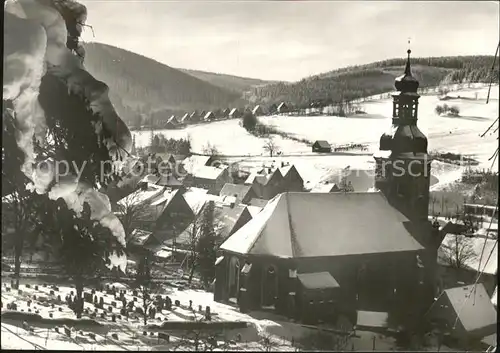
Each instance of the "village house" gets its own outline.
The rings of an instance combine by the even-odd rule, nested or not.
[[[220,192],[220,196],[232,196],[236,197],[236,203],[248,204],[252,198],[257,196],[251,185],[235,184],[230,183],[226,183]]]
[[[228,118],[231,111],[229,108],[227,108],[223,110],[221,116],[221,118],[225,119]]]
[[[258,198],[269,200],[284,190],[284,179],[279,169],[268,168],[264,168],[263,172],[259,173],[251,173],[245,182],[246,185],[251,185],[254,192]]]
[[[481,351],[490,346],[496,346],[497,320],[497,313],[482,283],[480,283],[475,286],[471,285],[446,289],[433,304],[429,311],[429,318],[438,324],[444,334],[449,335],[461,346],[473,350]]]
[[[491,298],[498,283],[497,275],[498,267],[498,251],[497,240],[475,236],[469,237],[459,234],[446,234],[438,250],[438,270],[437,274],[438,282],[438,286],[437,293],[440,294],[443,290],[463,285],[470,285],[476,283],[478,271],[483,271],[478,283],[483,284],[486,291]]]
[[[228,200],[224,198],[219,198],[209,199],[207,198],[202,207],[198,209],[198,218],[201,214],[210,201],[214,203],[214,228],[217,238],[217,243],[220,244],[237,231],[253,217],[247,209],[246,205],[236,204],[234,198]],[[168,241],[166,244],[174,249],[188,249],[189,246],[194,236],[198,234],[193,234],[193,230],[196,230],[191,223],[177,238]]]
[[[193,123],[194,122],[198,122],[200,117],[197,110],[193,111],[189,116],[189,121]]]
[[[289,109],[285,102],[281,102],[278,106],[277,109],[277,113],[281,114],[288,113],[289,111]]]
[[[242,114],[241,113],[237,108],[233,108],[230,112],[228,116],[231,119],[235,119],[240,118]]]
[[[206,166],[215,166],[216,159],[212,156],[198,155],[191,155],[183,160],[181,163],[182,167],[185,172],[185,173],[192,174],[197,169]]]
[[[304,191],[304,181],[297,170],[295,166],[288,163],[282,162],[281,166],[279,169],[283,177],[283,184],[282,189],[283,191],[298,192]]]
[[[253,108],[252,113],[253,115],[259,117],[257,116],[261,116],[264,115],[262,107],[259,105],[257,105]]]
[[[227,166],[221,168],[209,166],[203,166],[193,170],[193,172],[185,177],[184,182],[185,185],[200,188],[207,189],[209,194],[218,195],[225,184],[232,181],[232,179]]]
[[[332,151],[330,144],[327,141],[323,140],[316,140],[312,146],[312,152],[315,152],[328,153]]]
[[[146,246],[161,245],[163,241],[177,235],[180,228],[184,229],[186,225],[190,223],[195,216],[188,204],[182,196],[182,190],[163,187],[153,184],[143,183],[140,184],[139,189],[118,202],[118,213],[126,217],[134,217],[131,219],[133,228],[152,233],[144,244]]]
[[[179,120],[180,123],[183,124],[187,124],[189,122],[190,116],[188,113],[185,113]]]
[[[204,116],[203,119],[205,122],[212,121],[216,120],[216,117],[212,111],[207,112]]]
[[[273,104],[270,105],[268,110],[269,114],[269,115],[276,114],[277,112],[277,105],[273,103]]]
[[[323,193],[282,193],[273,198],[261,212],[228,239],[220,248],[222,254],[216,262],[215,300],[226,302],[236,297],[241,311],[271,306],[279,312],[309,321],[311,313],[343,311],[351,315],[359,311],[386,312],[397,321],[410,317],[422,317],[434,300],[437,250],[440,243],[439,231],[428,221],[428,210],[431,160],[427,152],[427,139],[417,127],[418,83],[411,73],[409,53],[404,75],[394,80],[397,92],[393,97],[392,134],[382,134],[378,152],[374,154],[376,165],[375,192]],[[405,172],[392,168],[397,163]],[[303,274],[317,274],[306,280]],[[325,283],[329,284],[328,291],[322,292]]]
[[[178,122],[175,116],[176,115],[172,115],[166,122],[164,126],[165,129],[173,129],[177,128]]]

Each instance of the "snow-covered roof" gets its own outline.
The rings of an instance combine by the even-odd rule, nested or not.
[[[446,260],[453,254],[456,247],[456,236],[463,237],[463,242],[468,242],[473,253],[469,253],[471,256],[464,257],[464,265],[468,268],[475,271],[479,269],[488,274],[497,274],[498,262],[497,258],[498,250],[497,240],[485,238],[486,237],[475,237],[467,238],[467,237],[454,234],[446,234],[438,251],[438,262],[442,265],[446,266],[450,263]],[[459,249],[466,245],[460,242]]]
[[[236,114],[234,113],[238,112],[238,109],[237,108],[233,108],[233,110],[232,108],[229,114],[230,116]]]
[[[207,165],[209,162],[211,158],[211,156],[210,156],[193,155],[183,160],[182,164],[184,168],[188,173],[192,174],[197,169]]]
[[[208,197],[208,193],[207,195],[208,190],[204,189],[191,187],[187,191],[183,193],[183,196],[190,207],[193,211],[194,214],[198,214]]]
[[[254,115],[261,109],[260,105],[256,105],[252,111],[252,112]]]
[[[203,166],[194,170],[192,174],[195,178],[206,179],[215,180],[223,173],[226,168],[220,168],[208,166]]]
[[[211,118],[215,117],[213,112],[210,111],[206,113],[203,119],[205,120],[209,120]]]
[[[340,190],[336,183],[321,183],[316,185],[309,191],[312,193],[324,193],[335,192]]]
[[[496,286],[493,294],[491,298],[491,302],[496,306],[497,306],[498,288],[498,286]]]
[[[123,207],[127,207],[133,205],[137,205],[143,203],[152,198],[163,192],[163,188],[154,184],[149,183],[146,190],[139,189],[127,196],[118,201],[118,205]]]
[[[475,331],[487,327],[495,328],[497,321],[497,313],[482,283],[477,283],[475,290],[473,285],[446,289],[444,292],[448,298],[449,302],[452,306],[454,311],[454,316],[457,315],[459,320],[467,332]]]
[[[236,198],[240,201],[244,199],[248,194],[251,190],[251,185],[237,184],[230,183],[226,183],[223,187],[219,194],[222,196],[235,196],[236,194]]]
[[[263,208],[258,206],[249,205],[248,207],[247,205],[247,210],[248,210],[252,217],[252,218],[256,217],[257,214],[261,212]]]
[[[413,237],[402,223],[408,219],[390,205],[381,193],[305,193],[291,192],[280,194],[270,201],[265,208],[221,245],[221,249],[241,254],[264,255],[287,258],[304,257],[337,256],[359,254],[419,251],[424,249]]]

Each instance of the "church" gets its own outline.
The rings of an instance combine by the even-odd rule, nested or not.
[[[401,308],[407,309],[409,315],[421,315],[432,302],[435,292],[434,277],[439,236],[428,220],[428,209],[431,160],[427,152],[427,138],[418,128],[418,82],[411,72],[410,49],[404,73],[394,81],[397,93],[393,95],[392,125],[380,139],[380,148],[374,156],[376,167],[375,192],[323,193],[286,192],[275,196],[260,213],[231,236],[220,247],[221,256],[216,261],[215,301],[237,303],[242,311],[266,309],[307,322],[323,317],[333,317],[339,313],[351,314],[360,310],[386,312],[401,312]]]

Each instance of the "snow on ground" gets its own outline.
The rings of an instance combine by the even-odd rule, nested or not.
[[[97,291],[96,296],[104,298],[104,310],[97,308],[97,321],[112,326],[108,334],[90,329],[78,329],[72,332],[69,338],[62,329],[59,334],[54,328],[48,329],[34,326],[34,332],[29,332],[7,320],[2,320],[1,349],[33,349],[37,346],[57,350],[127,350],[131,347],[138,350],[153,350],[160,347],[164,350],[168,350],[168,343],[158,340],[158,336],[142,336],[142,316],[116,319],[116,323],[112,323],[111,316],[108,307],[114,305],[113,313],[118,314],[123,304],[112,295]],[[238,308],[213,301],[213,294],[199,290],[180,290],[166,286],[160,294],[169,296],[173,302],[180,300],[181,307],[173,307],[172,311],[164,310],[156,315],[156,319],[149,319],[147,324],[161,324],[167,317],[169,321],[182,321],[198,319],[204,314],[200,313],[193,314],[187,307],[191,301],[196,313],[200,304],[204,311],[206,306],[210,306],[214,321],[245,321],[251,323],[249,328],[230,331],[229,338],[235,340],[238,332],[243,339],[233,349],[263,349],[260,342],[262,335],[269,336],[281,346],[280,350],[292,350],[290,343],[292,339],[312,331],[297,324],[286,322],[284,318],[273,314],[259,313],[253,316],[239,312]],[[42,317],[49,318],[50,313],[55,318],[75,318],[75,314],[69,309],[67,304],[57,303],[56,298],[58,294],[63,299],[75,289],[61,284],[54,295],[50,295],[51,286],[43,287],[42,281],[34,279],[22,279],[20,287],[22,294],[12,290],[7,292],[6,287],[8,279],[2,278],[2,297],[3,311],[8,303],[17,302],[17,310],[27,312],[31,310],[34,314],[37,309]],[[92,312],[96,309],[94,304],[85,303],[85,308]],[[135,300],[129,289],[125,297],[128,302]],[[134,307],[141,307],[142,298],[138,297]],[[87,335],[91,331],[95,333],[95,340]],[[118,340],[111,338],[112,333],[118,334]],[[177,339],[173,334],[171,343],[175,344]],[[106,320],[100,317],[106,311]],[[109,284],[124,288],[122,284]],[[38,290],[33,289],[35,284],[39,284]],[[31,288],[26,288],[25,283],[31,284]],[[84,313],[83,318],[89,318]],[[32,302],[28,305],[30,298]]]
[[[429,151],[436,151],[458,153],[471,156],[479,161],[479,168],[489,168],[492,162],[487,160],[493,153],[497,146],[496,134],[490,134],[482,138],[480,136],[498,116],[498,108],[499,86],[492,86],[489,105],[485,103],[488,87],[478,87],[455,90],[448,94],[452,99],[440,101],[436,95],[425,95],[419,99],[419,127],[427,135],[429,142]],[[191,138],[193,152],[202,153],[203,147],[209,143],[216,146],[221,154],[235,156],[231,161],[241,161],[240,166],[259,166],[264,162],[279,161],[283,159],[295,165],[307,184],[314,185],[322,180],[330,179],[333,174],[349,165],[351,169],[374,170],[373,158],[368,155],[351,156],[347,155],[314,155],[306,144],[275,135],[275,140],[283,154],[292,156],[271,158],[263,151],[265,140],[251,135],[239,125],[239,120],[228,120],[203,124],[191,125],[181,130],[158,130],[168,138]],[[391,125],[392,99],[380,99],[359,103],[367,114],[346,118],[327,116],[308,116],[304,117],[288,116],[259,117],[263,123],[274,125],[280,130],[308,140],[326,140],[335,145],[350,143],[367,144],[369,154],[377,149],[381,134],[389,130]],[[437,116],[434,111],[437,104],[457,105],[460,109],[460,117]],[[453,169],[448,172],[433,174],[441,180],[438,189],[460,177],[459,169]],[[135,132],[137,146],[145,146],[150,140],[150,131]],[[364,189],[366,181],[360,183]]]

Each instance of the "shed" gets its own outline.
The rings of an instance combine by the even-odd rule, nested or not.
[[[315,152],[321,152],[326,153],[331,152],[331,147],[329,143],[327,141],[323,140],[316,140],[312,146],[312,151]]]
[[[189,122],[190,116],[188,113],[185,113],[179,120],[180,123],[184,124]]]

